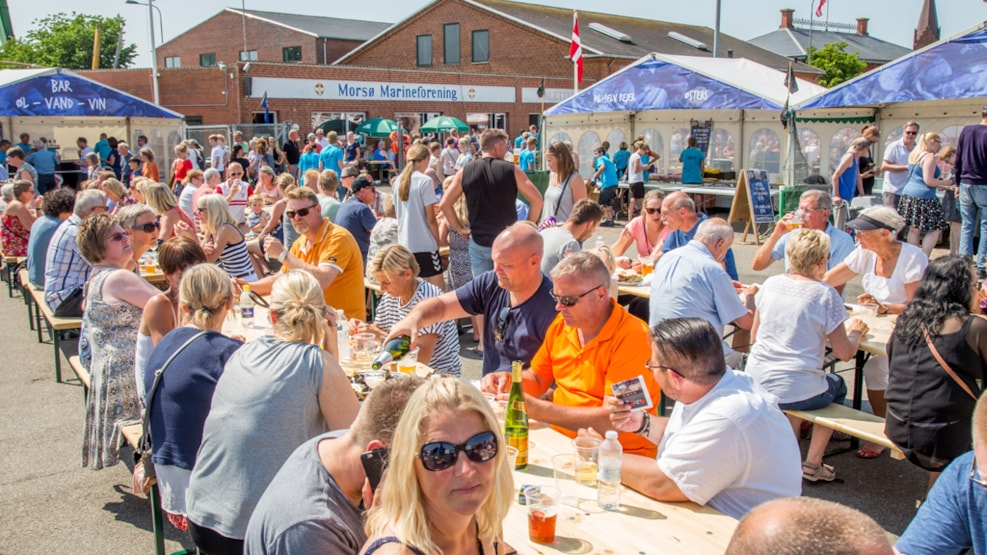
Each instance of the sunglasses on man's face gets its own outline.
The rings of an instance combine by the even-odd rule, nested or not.
[[[296,216],[301,217],[305,217],[309,215],[310,210],[320,205],[317,204],[302,208],[296,211],[290,210],[285,211],[286,216],[290,219],[294,219]]]
[[[151,233],[159,229],[160,225],[156,222],[151,222],[130,228],[134,231],[142,231],[147,233]]]
[[[559,296],[552,291],[548,292],[550,296],[555,302],[560,304],[565,307],[570,308],[576,305],[580,299],[591,293],[601,286],[596,286],[591,289],[577,296]]]
[[[230,172],[229,175],[235,177],[241,176],[244,174],[241,172]]]
[[[467,458],[476,463],[483,463],[491,460],[498,454],[498,445],[496,436],[492,431],[487,431],[476,434],[462,443],[456,444],[445,442],[432,442],[424,444],[417,455],[425,469],[429,471],[441,471],[453,467],[456,463],[460,451],[466,454]]]

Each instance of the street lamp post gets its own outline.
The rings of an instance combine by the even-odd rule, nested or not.
[[[158,9],[153,3],[153,0],[149,0],[146,4],[137,0],[126,0],[126,4],[139,5],[148,5],[151,56],[153,96],[153,100],[155,104],[159,104],[158,70],[156,54],[156,49],[154,29],[154,9]],[[163,25],[161,22],[163,18],[162,17],[159,9],[159,25]],[[161,28],[161,37],[163,41],[163,26]]]

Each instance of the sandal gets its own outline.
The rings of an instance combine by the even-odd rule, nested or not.
[[[823,464],[813,466],[806,462],[802,462],[803,479],[813,482],[822,481],[830,482],[836,478],[835,468],[831,466],[823,463]]]
[[[883,453],[885,448],[881,446],[877,446],[870,444],[866,444],[866,445],[857,450],[855,454],[858,458],[869,459],[873,459],[879,457]]]

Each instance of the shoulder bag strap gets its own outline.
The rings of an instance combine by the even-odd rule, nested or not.
[[[934,344],[927,328],[923,327],[923,333],[926,341],[934,357],[947,374],[969,395],[976,401],[978,397],[966,383],[961,380],[941,356]]]
[[[575,172],[572,172],[565,180],[562,185],[559,197],[556,201],[553,216],[557,218],[559,209],[565,194],[567,191],[568,184]]]
[[[150,447],[150,437],[148,431],[152,403],[162,377],[163,373],[176,357],[188,347],[192,343],[199,338],[206,335],[207,331],[201,331],[189,339],[176,350],[171,355],[159,369],[155,371],[155,376],[151,387],[146,394],[145,409],[144,416],[142,420],[142,436],[140,442],[140,446],[143,451]]]

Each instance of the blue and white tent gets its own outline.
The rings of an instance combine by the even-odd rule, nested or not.
[[[157,153],[159,166],[168,167],[172,156],[171,147],[180,140],[184,119],[183,115],[92,80],[71,71],[59,68],[40,68],[36,69],[0,69],[0,125],[3,137],[16,140],[21,133],[29,133],[33,141],[43,136],[52,144],[58,145],[62,160],[78,160],[77,137],[88,137],[90,146],[97,141],[99,134],[103,132],[136,146],[136,136],[143,135],[149,138],[149,146]]]
[[[781,110],[786,100],[785,73],[743,58],[716,58],[664,55],[652,53],[546,111],[546,116],[577,113],[659,110]],[[792,95],[792,105],[825,90],[815,84],[799,79],[797,92]]]
[[[974,98],[981,99],[987,95],[987,29],[983,23],[972,29],[915,51],[797,104],[796,109],[801,110],[869,106],[876,107],[895,103],[950,100]]]

